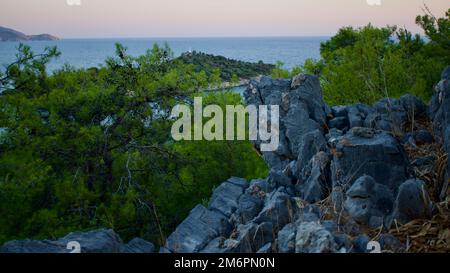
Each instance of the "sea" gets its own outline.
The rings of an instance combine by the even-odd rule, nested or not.
[[[97,39],[65,39],[58,41],[33,41],[24,43],[30,46],[35,53],[40,53],[48,46],[56,46],[62,54],[58,59],[52,61],[47,67],[50,73],[68,64],[77,68],[89,68],[104,65],[106,58],[115,55],[115,43],[121,43],[127,48],[127,52],[134,56],[142,55],[156,43],[162,45],[167,43],[174,53],[175,57],[189,51],[198,51],[211,54],[224,56],[233,59],[251,62],[261,61],[273,64],[279,61],[284,62],[284,68],[289,69],[297,65],[302,65],[307,58],[319,59],[320,55],[320,43],[326,41],[329,37],[258,37],[246,38],[239,38],[119,38]],[[16,59],[18,42],[0,42],[0,69],[4,70],[6,66]]]

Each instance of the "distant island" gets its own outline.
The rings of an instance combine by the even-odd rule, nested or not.
[[[268,75],[275,67],[275,65],[263,63],[262,61],[255,63],[248,62],[230,59],[222,56],[217,56],[195,51],[191,51],[182,54],[178,59],[185,63],[194,65],[194,69],[196,72],[205,71],[208,75],[212,74],[215,69],[219,69],[221,73],[221,79],[227,82],[231,81],[232,77],[235,76],[241,79],[248,79],[262,75]]]
[[[48,41],[52,41],[61,40],[57,37],[49,34],[27,35],[21,32],[9,28],[1,27],[0,25],[0,41]]]

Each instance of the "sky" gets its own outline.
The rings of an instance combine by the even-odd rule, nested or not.
[[[192,37],[309,36],[331,36],[342,26],[363,26],[370,22],[376,26],[395,25],[405,27],[415,33],[420,33],[420,29],[414,23],[416,15],[423,14],[423,4],[426,3],[436,17],[442,17],[450,6],[450,0],[0,0],[0,26],[9,27],[30,34],[50,33],[62,38],[155,37]]]

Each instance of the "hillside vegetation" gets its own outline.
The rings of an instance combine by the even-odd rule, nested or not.
[[[212,75],[215,73],[219,73],[221,79],[228,82],[238,81],[240,79],[249,79],[256,76],[269,74],[271,70],[276,67],[272,64],[266,64],[261,61],[257,63],[253,63],[229,59],[222,56],[217,56],[200,52],[193,51],[182,54],[178,59],[185,63],[194,65],[194,70],[197,72],[205,71],[208,76]]]

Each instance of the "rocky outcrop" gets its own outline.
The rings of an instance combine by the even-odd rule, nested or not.
[[[430,115],[433,120],[434,127],[434,131],[437,133],[438,139],[442,144],[447,154],[450,154],[450,65],[442,72],[441,81],[436,85],[435,89],[435,93],[431,100],[430,107]],[[450,159],[447,162],[447,167],[444,184],[440,193],[441,200],[442,198],[443,200],[448,190],[448,186],[450,183]]]
[[[358,104],[346,106],[329,107],[324,103],[318,79],[312,76],[300,75],[289,80],[264,77],[257,81],[251,81],[244,95],[247,105],[280,105],[280,145],[275,152],[263,152],[263,156],[271,170],[267,178],[250,181],[247,188],[242,180],[236,186],[227,181],[217,188],[212,197],[209,209],[203,208],[203,217],[198,217],[197,207],[169,238],[166,248],[174,252],[218,252],[222,253],[239,252],[321,253],[328,252],[370,252],[368,231],[377,229],[378,241],[384,251],[404,251],[407,246],[387,231],[394,224],[406,223],[415,219],[430,219],[435,211],[426,183],[416,178],[414,167],[433,164],[435,157],[410,158],[410,149],[442,141],[444,147],[449,148],[450,121],[449,68],[436,88],[437,93],[433,99],[431,110],[417,98],[411,95],[405,95],[398,99],[383,99],[371,105]],[[425,126],[420,127],[416,121],[428,120],[432,117],[438,138]],[[222,228],[226,227],[224,233],[215,225],[220,222]],[[204,220],[214,213],[218,213],[208,221]],[[175,242],[182,248],[173,248]],[[261,143],[254,141],[257,149]],[[210,223],[206,230],[205,221]]]
[[[278,148],[275,152],[264,152],[263,155],[270,167],[279,170],[284,169],[290,161],[296,160],[300,168],[306,165],[314,154],[325,148],[325,140],[323,136],[324,129],[326,125],[326,106],[324,102],[319,80],[315,76],[300,75],[291,80],[284,80],[280,79],[274,80],[269,77],[263,77],[258,81],[251,81],[247,90],[244,95],[247,104],[260,105],[280,105],[280,144]]]
[[[138,238],[131,240],[128,244],[124,244],[119,236],[112,230],[101,229],[88,232],[77,232],[71,233],[66,236],[54,241],[50,240],[46,240],[40,241],[36,240],[10,241],[0,247],[0,253],[71,253],[75,252],[80,253],[150,253],[155,252],[155,248],[153,244],[142,239]]]

